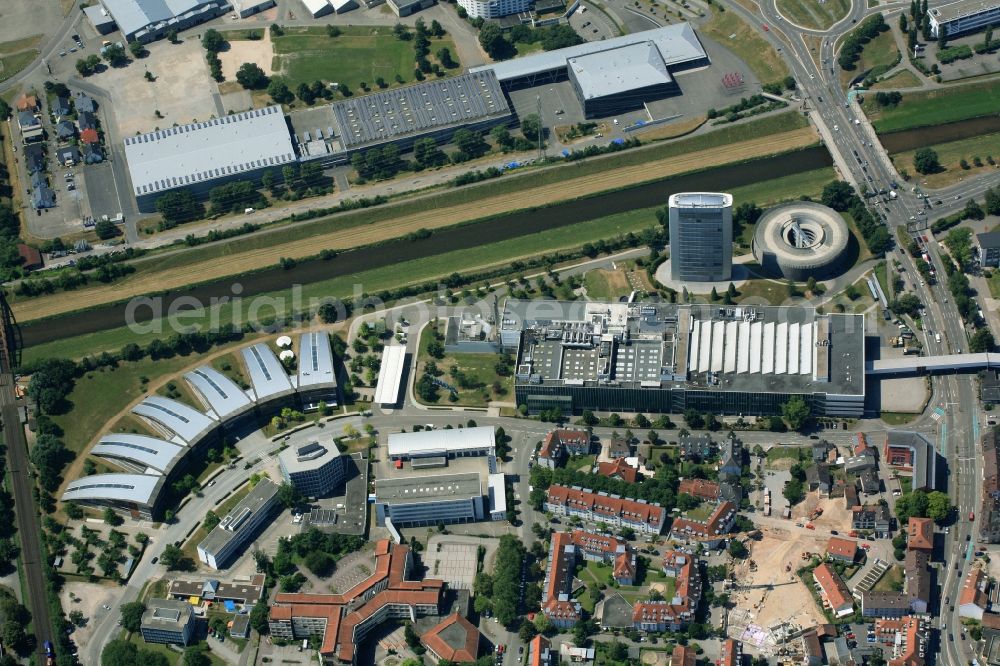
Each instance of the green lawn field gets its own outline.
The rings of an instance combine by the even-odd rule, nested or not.
[[[975,84],[951,87],[930,91],[904,94],[902,102],[894,108],[883,109],[876,106],[872,94],[867,97],[864,106],[877,132],[884,133],[919,127],[930,126],[995,114],[1000,107],[1000,81],[989,81]]]
[[[342,34],[334,38],[328,36],[325,28],[287,28],[284,35],[273,38],[274,57],[272,69],[286,78],[293,89],[300,83],[310,83],[317,80],[348,85],[355,94],[361,91],[362,83],[375,90],[377,77],[382,77],[389,87],[398,86],[397,75],[406,83],[414,83],[415,59],[413,41],[402,41],[396,38],[388,27],[371,27],[349,26],[342,28]],[[445,37],[431,40],[430,61],[434,62],[435,54],[441,47],[448,47],[457,62],[456,50],[452,41]],[[461,72],[461,67],[448,70],[451,74]]]

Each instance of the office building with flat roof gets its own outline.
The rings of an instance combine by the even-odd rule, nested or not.
[[[188,602],[171,599],[154,599],[149,600],[146,605],[146,610],[142,616],[140,630],[144,641],[148,643],[176,644],[186,646],[195,640],[195,618],[192,606]]]
[[[311,331],[301,335],[299,339],[298,380],[298,392],[303,408],[307,410],[316,408],[321,401],[331,408],[338,405],[338,387],[329,335],[326,331]]]
[[[237,553],[248,544],[271,519],[280,505],[278,498],[279,486],[267,479],[261,479],[243,500],[226,516],[219,523],[197,547],[199,561],[214,569],[224,569]]]
[[[781,415],[782,405],[795,396],[801,397],[816,415],[859,417],[864,411],[865,383],[864,317],[856,314],[822,314],[809,307],[679,305],[663,303],[619,303],[506,300],[499,325],[502,348],[516,354],[515,387],[516,403],[526,405],[530,414],[557,408],[564,414],[579,413],[583,410],[682,413],[688,408],[718,414]]]
[[[278,454],[279,467],[284,480],[295,487],[305,497],[323,497],[331,494],[337,489],[343,486],[345,479],[345,459],[341,454],[335,443],[322,444],[316,440],[287,448]]]
[[[484,490],[479,473],[441,474],[438,469],[434,476],[425,476],[377,479],[375,483],[375,503],[377,524],[383,527],[388,518],[397,527],[460,523],[481,521],[487,519],[484,504]]]
[[[280,175],[281,167],[297,160],[284,114],[278,105],[225,116],[202,122],[191,123],[124,138],[124,150],[134,194],[141,212],[155,212],[156,200],[166,191],[183,188],[204,196],[214,186],[233,180],[258,180],[264,171],[270,170]]]
[[[679,193],[669,196],[670,280],[688,282],[717,282],[730,280],[732,272],[732,249],[733,235],[732,212],[733,199],[731,195],[723,193]]]
[[[197,604],[203,601],[222,603],[228,601],[238,604],[255,604],[263,598],[265,579],[264,574],[256,574],[250,577],[237,578],[230,582],[221,582],[215,579],[208,579],[204,581],[176,579],[171,581],[168,590],[168,596],[175,599],[188,601],[193,604]]]
[[[528,11],[534,3],[534,0],[458,0],[458,4],[465,9],[470,18],[494,19],[513,14],[517,14]]]
[[[938,38],[943,27],[949,36],[954,36],[975,31],[993,25],[1000,23],[1000,0],[957,0],[956,1],[931,8],[927,10],[932,38]]]

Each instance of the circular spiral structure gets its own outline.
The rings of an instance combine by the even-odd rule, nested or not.
[[[810,276],[820,281],[834,277],[847,268],[845,264],[850,238],[848,227],[841,215],[827,206],[810,202],[796,202],[769,209],[757,222],[752,245],[753,256],[768,276],[805,282]]]

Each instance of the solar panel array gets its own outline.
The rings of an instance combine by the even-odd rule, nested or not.
[[[465,124],[492,117],[510,115],[510,110],[495,74],[491,71],[465,74],[447,79],[431,81],[336,102],[331,106],[338,125],[344,147],[349,149],[414,134],[419,134],[456,124]]]

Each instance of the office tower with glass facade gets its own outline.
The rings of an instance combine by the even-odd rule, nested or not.
[[[732,195],[724,193],[677,193],[669,198],[670,272],[671,280],[687,282],[712,282],[727,281],[731,279],[732,258]]]

